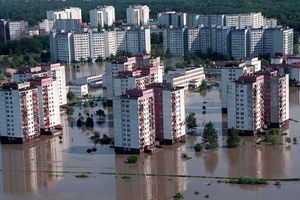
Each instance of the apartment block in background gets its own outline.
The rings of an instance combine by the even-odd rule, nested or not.
[[[29,37],[29,26],[27,21],[22,20],[20,21],[9,21],[8,24],[8,32],[9,40],[18,40],[20,39]]]
[[[157,16],[158,25],[161,26],[167,27],[171,26],[175,28],[183,27],[187,25],[187,13],[177,12],[173,11],[170,11],[166,12],[158,13]]]
[[[66,8],[62,10],[58,10],[54,11],[54,10],[47,11],[47,19],[50,20],[70,19],[77,19],[81,21],[82,21],[81,9],[76,7],[69,7],[71,8]]]
[[[115,97],[113,101],[114,113],[113,111],[114,121],[114,137],[115,153],[140,153],[146,151],[152,151],[154,147],[155,141],[155,115],[154,98],[153,89],[141,90],[135,89],[127,90],[126,94],[119,97]]]
[[[1,143],[7,143],[20,144],[31,140],[36,138],[40,136],[40,123],[39,116],[38,93],[38,89],[35,87],[31,87],[29,82],[18,83],[12,82],[4,84],[0,92],[0,108],[2,112],[1,117],[0,129],[1,137]]]
[[[131,5],[133,6],[129,6],[126,10],[127,21],[127,25],[138,26],[140,26],[148,24],[149,20],[149,14],[150,10],[148,6],[144,5]]]
[[[115,9],[113,6],[109,6],[103,5],[105,6],[100,6],[95,9],[91,10],[90,9],[89,15],[90,13],[90,23],[91,27],[96,28],[100,27],[104,27],[105,25],[110,26],[111,26],[114,24],[115,20]]]

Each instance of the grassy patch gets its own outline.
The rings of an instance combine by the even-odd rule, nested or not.
[[[243,176],[237,179],[231,179],[227,182],[233,184],[248,184],[253,185],[264,184],[268,184],[268,182],[264,179],[253,178],[245,176]]]
[[[80,175],[75,175],[76,178],[88,178],[88,175],[84,174],[78,174]]]
[[[131,179],[131,177],[126,175],[121,177],[123,178],[121,179],[128,179],[126,180]]]

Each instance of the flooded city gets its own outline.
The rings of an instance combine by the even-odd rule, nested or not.
[[[125,164],[128,155],[115,155],[112,146],[95,144],[90,138],[94,131],[113,137],[113,126],[112,109],[100,101],[92,107],[76,106],[74,114],[68,117],[66,113],[61,113],[61,120],[63,127],[62,137],[56,136],[43,136],[38,140],[29,144],[17,145],[1,145],[0,199],[64,199],[68,200],[83,199],[103,199],[130,200],[145,199],[160,200],[171,199],[177,192],[181,192],[185,199],[237,199],[237,197],[247,200],[259,199],[295,199],[299,199],[300,193],[300,181],[282,181],[280,185],[273,185],[278,178],[300,178],[300,144],[286,143],[285,137],[296,138],[300,141],[300,118],[299,114],[300,106],[300,88],[290,87],[290,119],[289,130],[283,130],[288,136],[276,136],[277,141],[276,145],[265,144],[257,145],[258,137],[241,137],[240,146],[236,148],[226,148],[227,115],[221,113],[220,88],[217,86],[210,90],[202,92],[194,92],[190,91],[185,93],[186,115],[193,111],[196,115],[198,127],[194,136],[188,135],[185,143],[166,146],[152,155],[148,154],[141,154],[136,164]],[[219,135],[219,148],[195,153],[193,146],[201,140],[201,134],[205,123],[212,121]],[[98,74],[103,74],[105,70],[104,63],[94,64],[73,64],[66,67],[67,82],[74,81],[78,78]],[[241,176],[247,176],[275,180],[269,180],[267,185],[247,185],[224,183],[223,179]],[[78,128],[75,123],[80,115],[84,118],[94,114],[95,124],[94,129]],[[103,109],[106,115],[105,120],[97,121],[95,114],[98,109]],[[103,95],[102,88],[90,90],[92,95],[97,97]],[[87,149],[96,148],[92,153],[87,153]],[[182,158],[183,153],[187,154],[189,159]],[[86,178],[79,178],[83,173]]]

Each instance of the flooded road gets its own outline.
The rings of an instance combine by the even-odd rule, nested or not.
[[[188,136],[186,144],[176,144],[172,146],[166,146],[160,151],[153,155],[144,154],[139,156],[139,161],[135,164],[125,164],[128,155],[115,155],[113,149],[106,145],[101,146],[96,145],[97,151],[90,154],[86,153],[87,149],[95,146],[90,139],[93,131],[98,131],[102,134],[112,135],[112,130],[111,108],[105,107],[100,102],[93,108],[89,107],[77,106],[73,117],[61,115],[62,123],[64,127],[63,136],[61,140],[57,137],[43,137],[39,140],[29,144],[19,145],[1,145],[0,199],[56,199],[75,200],[79,199],[124,200],[160,200],[171,199],[177,191],[184,195],[184,199],[205,199],[205,195],[209,195],[209,199],[238,199],[253,200],[270,199],[277,200],[281,199],[298,200],[300,195],[300,182],[281,182],[281,186],[275,186],[273,181],[269,181],[269,185],[238,185],[218,183],[218,179],[212,178],[217,176],[230,177],[248,176],[262,178],[300,178],[300,144],[285,144],[285,136],[278,136],[278,145],[256,145],[256,137],[242,137],[240,147],[232,149],[226,148],[226,115],[221,114],[220,93],[218,87],[212,90],[202,93],[186,92],[186,114],[195,111],[198,125],[197,132],[201,133],[206,122],[213,121],[219,135],[219,147],[214,151],[194,152],[193,145],[201,140],[201,136]],[[89,115],[93,114],[99,109],[103,109],[107,115],[106,120],[101,123],[95,123],[94,129],[84,129],[76,127],[76,120],[81,116],[85,119]],[[290,118],[300,121],[300,93],[298,88],[290,88]],[[297,137],[300,142],[300,122],[290,122],[290,128],[286,131],[291,138]],[[70,71],[68,80],[88,75],[84,70],[78,72]],[[174,175],[206,176],[211,178],[203,178],[179,177]],[[75,176],[86,172],[88,178],[76,178]],[[188,160],[182,158],[183,152],[192,158]],[[102,70],[101,66],[96,66],[94,70]],[[203,104],[207,113],[203,114]],[[94,91],[96,95],[102,91]],[[95,122],[98,118],[94,116]]]

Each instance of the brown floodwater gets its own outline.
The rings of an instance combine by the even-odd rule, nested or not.
[[[251,137],[242,137],[240,147],[232,149],[225,148],[226,142],[226,115],[221,114],[220,92],[218,88],[202,93],[187,92],[186,97],[186,113],[195,112],[198,124],[197,133],[201,133],[204,124],[210,121],[214,123],[219,135],[219,146],[216,150],[197,153],[191,148],[194,144],[201,141],[201,136],[188,136],[186,144],[176,144],[172,146],[166,146],[160,151],[153,155],[144,154],[139,156],[139,161],[135,164],[124,164],[128,155],[115,155],[113,149],[108,146],[102,146],[96,145],[97,151],[90,154],[85,153],[87,149],[94,147],[93,142],[89,139],[93,131],[98,131],[102,134],[112,135],[112,109],[105,107],[99,102],[94,108],[86,108],[78,105],[73,116],[68,118],[65,113],[61,115],[62,123],[64,127],[62,141],[57,137],[43,137],[39,140],[29,144],[19,145],[1,145],[0,199],[61,199],[72,200],[83,199],[148,200],[160,200],[171,199],[176,192],[180,192],[184,195],[184,199],[203,199],[208,194],[210,199],[244,199],[249,200],[276,199],[299,199],[300,193],[300,182],[281,182],[281,186],[275,186],[273,181],[264,186],[252,185],[236,185],[221,183],[217,183],[217,179],[207,178],[175,177],[171,175],[179,175],[236,177],[247,176],[262,178],[300,178],[300,144],[285,144],[285,137],[296,137],[300,142],[300,123],[291,121],[287,136],[278,136],[278,145],[256,145],[257,138]],[[75,126],[80,112],[82,117],[86,117],[86,113],[94,114],[99,108],[103,109],[107,115],[105,122],[95,124],[94,129],[80,129]],[[290,117],[300,121],[300,92],[298,88],[290,88]],[[82,77],[90,74],[69,70],[73,73],[80,73],[72,77]],[[88,172],[88,178],[76,178],[75,176],[84,172]],[[112,173],[119,173],[140,174],[126,176]],[[191,159],[182,159],[183,152],[187,154]],[[94,90],[93,94],[101,94],[102,90]],[[101,66],[97,66],[93,69],[101,70]],[[202,105],[206,107],[204,115]],[[197,190],[200,195],[194,195]],[[71,74],[67,72],[67,78]]]

